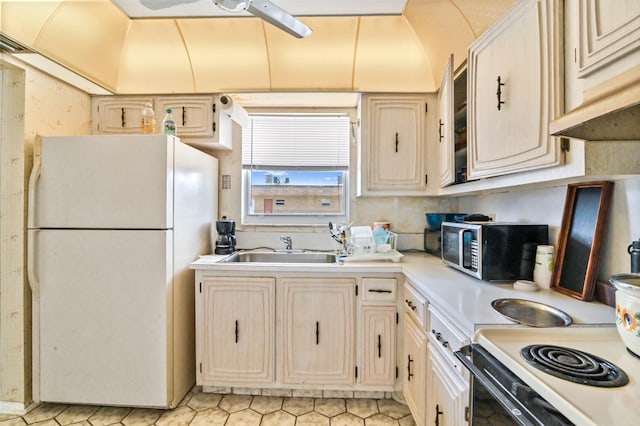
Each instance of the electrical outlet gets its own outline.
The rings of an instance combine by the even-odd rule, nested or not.
[[[222,175],[222,189],[230,189],[231,187],[231,176],[229,175]]]

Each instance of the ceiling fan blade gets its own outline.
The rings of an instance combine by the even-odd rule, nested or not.
[[[252,14],[263,19],[264,20],[290,34],[298,38],[303,38],[309,36],[313,30],[270,1],[268,0],[251,0],[246,10]]]
[[[192,3],[196,2],[201,0],[139,0],[142,5],[149,9],[154,10],[158,10],[167,8],[178,5]]]

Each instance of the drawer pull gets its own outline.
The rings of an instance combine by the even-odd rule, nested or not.
[[[418,310],[417,309],[417,307],[413,304],[411,300],[407,299],[405,299],[405,302],[408,307],[414,311]]]
[[[125,112],[125,108],[121,108],[121,126],[122,128],[126,127]]]
[[[238,320],[235,320],[235,332],[234,330],[235,336],[235,341],[236,345],[238,343],[239,333],[239,324]]]
[[[442,334],[434,329],[431,330],[431,331],[434,336],[435,336],[437,341],[441,343],[443,347],[447,348],[449,345],[448,341],[446,341],[442,338]]]
[[[439,135],[439,140],[441,143],[444,137],[443,132],[444,121],[443,123],[442,119],[439,119],[439,127],[438,131]]]
[[[316,337],[316,344],[319,345],[319,333],[320,335],[319,328],[319,321],[316,321],[316,329],[315,333]]]
[[[411,371],[411,364],[413,361],[410,355],[408,355],[407,372],[408,372],[407,381],[411,381],[411,377],[413,377],[413,373]]]
[[[381,342],[381,336],[379,333],[378,338],[378,342],[377,346],[378,350],[378,357],[381,358],[382,343]]]
[[[391,290],[383,289],[369,289],[368,291],[372,293],[392,293],[392,291]]]

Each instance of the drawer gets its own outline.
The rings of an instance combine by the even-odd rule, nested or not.
[[[396,293],[397,283],[395,278],[362,278],[363,294],[363,301],[390,301],[392,302],[396,300]]]
[[[408,282],[405,281],[403,297],[403,304],[406,312],[410,315],[417,321],[419,325],[426,329],[428,326],[427,310],[428,304],[427,300]]]
[[[450,320],[447,320],[443,314],[431,306],[428,307],[429,316],[429,339],[434,345],[444,349],[452,355],[462,347],[470,343],[470,339],[461,332],[452,324]]]

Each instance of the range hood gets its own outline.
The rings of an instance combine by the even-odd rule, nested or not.
[[[552,135],[565,136],[592,141],[640,140],[640,67],[637,67],[621,75],[592,88],[584,93],[584,100],[581,105],[550,123],[550,131]]]

